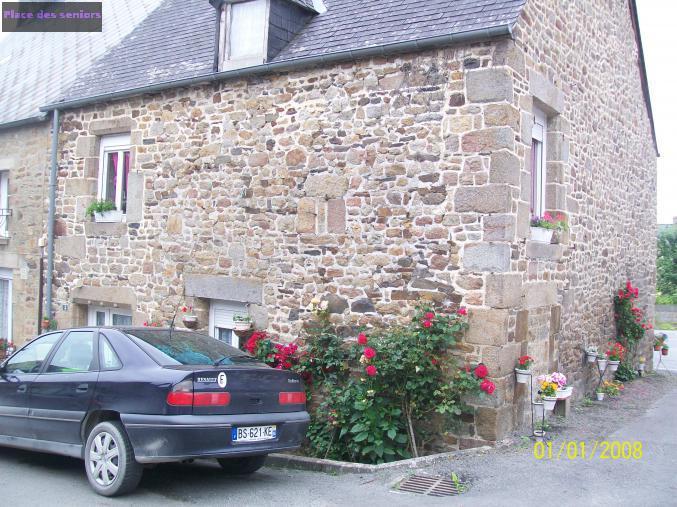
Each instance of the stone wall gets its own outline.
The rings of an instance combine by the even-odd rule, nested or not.
[[[36,125],[0,130],[0,170],[9,170],[9,207],[12,211],[12,216],[8,218],[9,239],[0,241],[0,268],[12,269],[12,299],[13,339],[15,344],[20,344],[39,333],[39,314],[40,258],[43,251],[38,242],[44,233],[46,224],[49,171],[50,127],[49,122]]]

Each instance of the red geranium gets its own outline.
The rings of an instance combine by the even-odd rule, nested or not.
[[[367,374],[369,377],[373,377],[376,376],[377,372],[377,368],[373,365],[368,365],[365,370]]]
[[[426,320],[425,322],[424,320],[423,326],[424,328],[428,328],[432,327],[432,322],[428,320]]]
[[[373,348],[369,347],[366,347],[363,352],[364,356],[368,359],[371,359],[375,357],[376,353],[376,352]]]
[[[481,363],[475,368],[474,373],[476,377],[484,379],[488,374],[488,370],[486,366],[482,363]]]
[[[457,310],[457,314],[461,316],[466,316],[467,314],[467,309],[464,307],[462,307]]]
[[[358,336],[357,341],[359,345],[365,345],[368,343],[368,339],[366,335],[364,333],[360,333]]]
[[[425,314],[425,318],[429,320],[432,320],[435,316],[435,314],[431,312],[429,312]]]

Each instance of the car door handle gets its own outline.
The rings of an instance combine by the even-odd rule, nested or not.
[[[27,392],[27,386],[26,384],[22,384],[17,388],[17,392],[19,393],[23,393]]]
[[[76,387],[76,392],[80,393],[84,393],[88,391],[88,384],[84,383],[85,384],[81,384]]]

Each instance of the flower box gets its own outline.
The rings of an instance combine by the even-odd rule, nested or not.
[[[587,362],[590,363],[594,363],[597,359],[597,353],[590,352],[586,352]]]
[[[252,323],[249,321],[235,321],[233,325],[235,331],[246,331],[252,328]]]
[[[540,227],[536,227],[530,226],[530,236],[531,240],[538,242],[547,243],[551,243],[552,241],[554,230],[552,229],[548,229]]]
[[[110,210],[112,211],[101,212],[103,213],[95,212],[94,215],[95,222],[100,223],[109,223],[120,222],[122,219],[122,215],[121,211],[117,210]]]

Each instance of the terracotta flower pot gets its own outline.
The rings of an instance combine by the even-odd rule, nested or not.
[[[654,351],[659,351],[661,350],[661,346],[659,345],[654,345]]]
[[[663,348],[661,351],[663,356],[667,356],[669,352],[669,349],[667,349]]]

